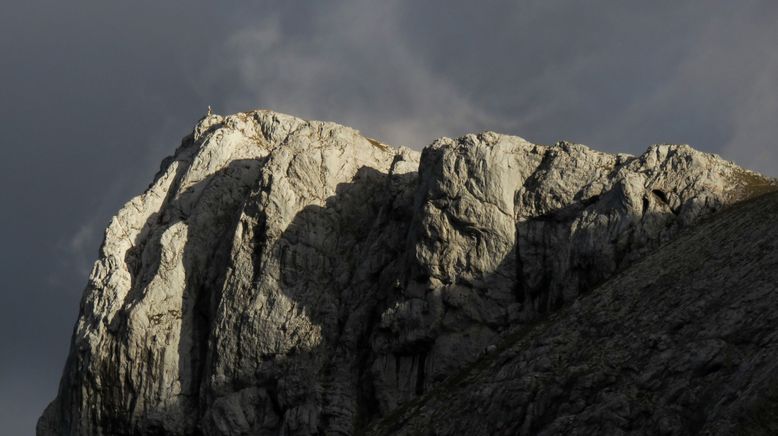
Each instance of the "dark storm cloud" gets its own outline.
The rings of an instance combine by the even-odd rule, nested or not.
[[[355,1],[226,4],[213,2],[19,2],[5,6],[0,18],[0,113],[3,154],[0,164],[2,196],[0,270],[3,276],[0,348],[0,434],[31,434],[34,421],[55,393],[83,285],[107,221],[122,203],[145,188],[163,156],[169,153],[209,104],[222,114],[260,107],[344,123],[389,143],[419,148],[435,138],[488,129],[515,134],[543,143],[567,138],[604,150],[638,153],[655,142],[685,142],[773,175],[778,174],[778,130],[775,91],[778,84],[778,3],[768,1],[646,2],[587,1],[464,2]]]
[[[536,1],[496,7],[478,2],[385,2],[379,7],[358,2],[329,3],[316,11],[308,11],[299,30],[287,23],[298,15],[281,12],[264,16],[260,22],[237,30],[225,41],[211,63],[210,80],[222,80],[225,75],[237,79],[224,94],[229,107],[244,107],[261,102],[272,103],[274,108],[352,124],[391,143],[422,146],[438,135],[454,135],[473,130],[490,129],[509,132],[547,143],[566,138],[608,150],[638,153],[654,142],[681,142],[719,153],[744,164],[770,173],[778,155],[769,140],[776,103],[770,92],[778,82],[773,41],[778,40],[777,5],[766,2],[659,3],[617,2],[580,2]]]

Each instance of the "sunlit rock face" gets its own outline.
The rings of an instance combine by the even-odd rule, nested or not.
[[[146,192],[127,203],[111,221],[84,294],[59,394],[38,423],[40,435],[207,434],[353,434],[429,390],[479,357],[509,331],[544,317],[591,290],[687,228],[729,204],[771,188],[773,181],[687,146],[656,145],[637,157],[600,153],[575,144],[540,145],[491,132],[454,139],[440,138],[421,152],[391,147],[337,124],[304,120],[266,110],[226,116],[210,115],[202,119],[163,166]]]

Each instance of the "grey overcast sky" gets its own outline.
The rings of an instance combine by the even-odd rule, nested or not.
[[[0,16],[0,190],[1,198],[0,299],[0,435],[30,435],[45,404],[55,397],[83,287],[110,215],[149,183],[162,158],[172,151],[210,104],[220,114],[265,107],[309,118],[338,121],[388,143],[420,148],[438,137],[491,129],[547,144],[564,138],[606,151],[639,153],[652,143],[687,143],[774,176],[778,174],[778,1],[552,1],[287,1],[280,2],[18,0],[4,2]]]

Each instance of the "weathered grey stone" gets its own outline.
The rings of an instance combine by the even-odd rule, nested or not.
[[[373,425],[369,434],[588,435],[594,434],[667,435],[769,435],[778,432],[776,384],[778,377],[778,312],[774,311],[778,296],[778,226],[778,192],[733,207],[659,249],[597,289],[539,322],[517,328],[503,335],[495,353],[486,354],[469,367],[435,387],[432,391]]]
[[[769,181],[719,158],[682,145],[656,145],[638,157],[610,155],[565,142],[552,146],[534,145],[520,138],[488,133],[453,140],[443,137],[422,153],[411,238],[412,245],[408,279],[394,306],[383,313],[373,346],[378,356],[372,373],[383,392],[381,407],[383,414],[429,388],[472,360],[507,327],[531,321],[590,290],[703,217],[753,193],[755,189],[772,186]]]
[[[535,321],[594,288],[687,228],[725,206],[773,187],[773,181],[687,146],[659,145],[638,157],[604,154],[567,142],[548,147],[492,132],[437,141],[421,152],[388,146],[334,123],[307,121],[266,110],[226,116],[207,115],[163,166],[146,192],[127,203],[110,223],[84,295],[59,393],[38,424],[39,435],[158,434],[351,434],[424,393],[481,356],[501,353],[495,345],[510,330]],[[684,366],[702,368],[723,344],[714,341],[694,345]],[[547,366],[554,363],[538,352],[537,361]],[[572,410],[584,403],[570,399]]]

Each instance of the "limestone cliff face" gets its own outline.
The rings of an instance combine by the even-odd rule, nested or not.
[[[431,390],[502,341],[508,332],[545,316],[601,284],[698,221],[728,205],[773,187],[773,181],[687,146],[656,145],[637,157],[600,153],[577,144],[537,145],[515,137],[490,133],[438,140],[419,153],[406,148],[393,148],[334,123],[307,121],[266,110],[221,117],[214,115],[202,119],[172,157],[168,158],[146,192],[127,203],[111,221],[84,295],[59,393],[37,424],[39,435],[208,434],[351,434],[394,412],[399,406]]]

